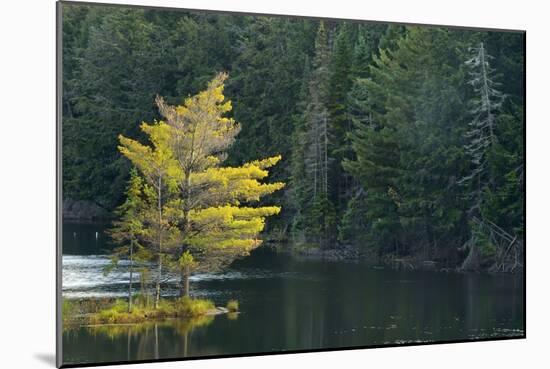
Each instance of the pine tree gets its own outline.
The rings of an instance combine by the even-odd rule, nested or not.
[[[277,156],[250,162],[238,167],[225,167],[221,165],[227,156],[226,152],[233,143],[241,127],[234,119],[224,116],[232,109],[231,101],[225,99],[223,92],[227,74],[220,73],[210,82],[205,90],[185,100],[182,105],[175,106],[167,105],[161,97],[157,98],[158,109],[165,120],[158,123],[167,129],[163,143],[171,154],[177,169],[171,177],[175,184],[178,194],[173,206],[180,212],[173,215],[177,218],[177,226],[181,234],[180,247],[173,251],[173,266],[181,274],[181,295],[188,295],[188,281],[192,266],[197,263],[212,267],[212,260],[226,262],[234,257],[247,254],[261,243],[257,235],[263,230],[266,217],[280,213],[280,208],[275,206],[250,206],[265,196],[283,188],[284,183],[260,183],[268,174],[267,169],[272,167],[280,161],[281,156]]]
[[[322,247],[326,247],[331,243],[335,218],[333,215],[334,207],[329,197],[330,183],[330,167],[333,160],[329,151],[329,129],[330,119],[327,107],[329,97],[330,67],[331,54],[329,46],[329,37],[323,21],[320,21],[315,44],[315,51],[310,78],[307,84],[308,94],[301,120],[298,142],[299,147],[295,148],[296,151],[302,152],[304,177],[299,180],[303,183],[297,185],[303,189],[301,193],[303,197],[298,199],[304,233],[306,240],[310,239]]]
[[[357,41],[353,49],[353,57],[351,67],[351,72],[352,84],[354,79],[361,78],[367,78],[369,75],[369,66],[371,62],[372,58],[372,51],[369,50],[368,43],[366,37],[361,32],[358,37]]]
[[[369,225],[366,230],[370,243],[377,245],[381,244],[386,248],[394,249],[398,241],[399,229],[399,222],[397,204],[390,195],[390,189],[395,188],[396,178],[399,171],[399,161],[400,153],[395,119],[388,119],[385,115],[385,111],[377,107],[387,106],[385,101],[391,82],[386,75],[385,69],[394,69],[392,59],[387,52],[383,51],[379,57],[374,59],[376,69],[372,68],[374,75],[372,81],[364,79],[355,86],[355,90],[361,100],[357,101],[355,116],[353,120],[354,131],[349,135],[356,160],[345,160],[343,164],[345,169],[358,180],[366,191],[367,213],[365,214]],[[361,94],[366,95],[369,101],[365,101]],[[380,247],[379,252],[384,251]]]
[[[405,36],[396,43],[394,50],[381,50],[380,56],[375,56],[369,79],[358,79],[352,91],[352,109],[351,114],[355,129],[351,136],[353,148],[358,159],[345,161],[344,166],[361,184],[365,192],[363,197],[366,204],[362,207],[367,218],[367,235],[373,245],[381,245],[379,253],[395,253],[405,255],[422,252],[431,258],[443,238],[457,232],[460,216],[460,203],[452,189],[452,178],[460,167],[458,159],[459,132],[461,120],[460,109],[460,43],[452,44],[452,32],[414,28],[410,28]],[[442,46],[454,52],[440,53]]]
[[[378,43],[380,36],[380,30],[374,27],[361,27],[353,51],[353,56],[351,68],[351,76],[352,82],[346,97],[346,112],[349,123],[344,143],[346,155],[342,160],[343,164],[356,159],[351,140],[355,131],[369,127],[372,120],[368,99],[368,77],[370,77],[370,67],[372,63],[373,57],[377,55]],[[367,217],[367,209],[364,189],[356,178],[352,176],[348,183],[349,187],[345,207],[342,212],[341,221],[338,227],[338,241],[343,244],[352,244],[359,247],[367,242],[363,232],[367,227],[366,221]],[[348,171],[344,171],[342,175],[349,175]]]
[[[110,272],[113,268],[117,267],[120,258],[128,258],[129,264],[128,308],[128,312],[132,311],[133,277],[136,265],[136,261],[139,263],[150,260],[150,255],[140,242],[140,238],[144,232],[143,215],[142,211],[144,207],[143,198],[143,181],[135,168],[132,168],[126,191],[126,199],[124,203],[118,207],[115,213],[118,217],[109,233],[114,242],[119,245],[114,251],[111,259],[112,263],[106,269],[106,273]]]
[[[350,196],[351,179],[348,173],[344,172],[340,163],[346,158],[351,158],[352,154],[351,145],[348,137],[352,127],[350,118],[348,114],[348,94],[352,85],[352,71],[353,51],[351,43],[350,25],[344,22],[339,29],[334,45],[334,50],[330,67],[330,86],[327,107],[329,114],[329,155],[332,160],[329,170],[329,182],[331,183],[329,197],[339,210],[343,209]]]

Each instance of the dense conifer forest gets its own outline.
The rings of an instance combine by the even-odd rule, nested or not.
[[[280,209],[270,212],[262,238],[278,247],[301,252],[339,250],[378,260],[438,262],[449,267],[511,271],[521,268],[525,221],[524,112],[524,34],[516,32],[494,32],[441,27],[404,26],[340,20],[236,15],[99,6],[63,6],[63,191],[65,201],[87,201],[112,214],[127,202],[133,160],[119,152],[119,135],[145,143],[149,138],[141,123],[163,119],[156,96],[175,106],[204,90],[215,77],[224,73],[225,93],[233,108],[225,110],[231,120],[239,123],[240,131],[223,157],[226,168],[242,168],[261,158],[277,158],[278,163],[270,169],[269,183],[285,183],[259,201],[259,210],[275,203]]]

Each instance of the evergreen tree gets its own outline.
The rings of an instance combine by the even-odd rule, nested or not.
[[[226,73],[217,75],[208,85],[207,89],[185,100],[182,105],[174,106],[166,104],[162,98],[156,98],[159,110],[164,119],[152,125],[142,124],[143,129],[154,147],[145,146],[136,141],[120,136],[121,152],[138,168],[153,191],[149,191],[149,198],[157,201],[157,206],[148,208],[145,219],[150,219],[156,210],[156,217],[149,241],[156,250],[158,274],[156,286],[156,307],[160,296],[160,285],[163,265],[175,270],[180,274],[181,295],[189,295],[189,274],[199,265],[211,269],[221,262],[226,264],[238,256],[245,255],[262,243],[258,236],[265,226],[265,218],[280,213],[280,208],[276,206],[252,206],[262,197],[283,188],[283,183],[260,183],[268,174],[267,169],[275,165],[282,157],[278,156],[247,163],[239,167],[225,167],[221,165],[225,159],[227,150],[240,130],[239,124],[224,115],[231,110],[231,101],[225,99],[223,92]]]
[[[459,105],[460,59],[456,52],[440,53],[441,47],[456,50],[450,42],[454,36],[447,31],[411,27],[403,38],[397,42],[395,50],[382,50],[379,57],[375,57],[370,79],[358,80],[354,88],[355,104],[354,120],[355,130],[351,137],[357,160],[345,162],[345,166],[361,183],[365,190],[366,212],[370,241],[382,246],[378,253],[391,252],[404,255],[421,251],[430,254],[441,242],[440,238],[452,232],[450,227],[455,226],[460,215],[460,207],[452,191],[452,174],[458,164],[457,141],[460,137],[456,128],[460,124]],[[411,245],[419,245],[421,250],[412,250]],[[446,109],[440,109],[444,100]]]
[[[315,42],[315,54],[312,63],[312,70],[308,85],[308,95],[302,117],[303,128],[297,133],[301,133],[299,144],[305,147],[296,149],[303,152],[303,174],[302,181],[303,197],[298,199],[302,220],[295,220],[295,224],[303,224],[304,239],[313,241],[322,247],[328,247],[332,241],[335,218],[334,213],[334,206],[329,197],[329,171],[333,159],[330,155],[329,148],[329,113],[327,107],[329,96],[330,69],[331,52],[329,48],[329,38],[323,20],[319,25]],[[298,178],[296,173],[293,178]]]
[[[369,66],[371,62],[372,58],[372,51],[369,50],[368,43],[366,38],[363,34],[359,34],[358,39],[353,49],[353,55],[351,67],[351,72],[352,84],[354,79],[361,78],[365,78],[369,76]]]
[[[111,257],[111,263],[104,272],[109,273],[112,269],[117,267],[121,258],[127,258],[129,262],[128,308],[128,312],[132,312],[133,281],[133,277],[136,266],[136,262],[141,265],[141,269],[146,268],[145,262],[150,261],[151,256],[147,249],[142,245],[140,240],[144,232],[144,225],[143,212],[144,208],[143,189],[143,181],[135,168],[132,168],[126,191],[126,201],[116,209],[116,214],[119,218],[113,222],[113,227],[109,233],[115,243],[119,245],[114,251]]]
[[[352,156],[350,143],[348,139],[348,135],[351,130],[351,122],[349,117],[347,108],[348,104],[347,98],[352,85],[352,68],[353,52],[350,39],[351,37],[348,23],[343,23],[338,32],[334,45],[334,50],[331,62],[329,87],[330,85],[327,107],[330,116],[329,129],[329,155],[332,160],[329,172],[329,179],[331,189],[329,197],[339,210],[344,207],[350,195],[351,179],[349,174],[343,171],[341,164],[344,159]]]

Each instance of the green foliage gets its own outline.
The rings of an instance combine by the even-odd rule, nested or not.
[[[344,168],[359,180],[366,192],[363,205],[351,203],[362,210],[367,242],[378,245],[379,255],[391,252],[406,255],[422,253],[427,258],[446,257],[462,244],[468,235],[467,212],[468,204],[464,199],[466,189],[458,183],[467,166],[464,136],[471,116],[464,103],[470,95],[463,63],[468,58],[468,47],[478,38],[477,34],[467,34],[449,30],[410,27],[402,37],[373,59],[369,79],[358,79],[351,91],[352,119],[355,129],[350,137],[356,160],[344,160]],[[521,190],[515,181],[514,194],[507,199],[517,209],[522,207]],[[516,144],[512,158],[521,162],[521,148]],[[509,121],[516,133],[521,126],[520,120]],[[341,227],[342,237],[346,235],[346,227]],[[495,167],[497,156],[489,165]],[[500,151],[495,146],[492,155]],[[502,208],[506,208],[505,203],[498,203]],[[484,194],[489,199],[492,192]]]
[[[341,221],[338,227],[338,242],[345,245],[353,245],[360,249],[364,249],[368,243],[365,237],[364,232],[367,227],[367,208],[363,192],[360,192],[352,197],[349,201],[344,212],[343,213]]]
[[[329,173],[331,160],[329,150],[329,113],[327,107],[329,101],[330,67],[331,53],[329,48],[327,31],[325,23],[320,21],[315,42],[315,52],[312,64],[312,70],[306,83],[307,96],[304,102],[303,111],[296,126],[295,135],[297,139],[293,159],[299,162],[293,168],[291,183],[295,188],[292,201],[299,210],[294,214],[293,225],[293,231],[302,242],[314,241],[325,246],[329,244],[327,231],[332,225],[331,211],[333,206],[329,198]]]
[[[476,246],[479,248],[481,256],[484,259],[493,258],[496,254],[497,249],[495,245],[489,238],[486,232],[482,228],[479,224],[474,224],[470,224],[470,229],[473,237],[476,241]]]
[[[66,4],[64,8],[64,22],[72,25],[64,33],[71,41],[71,47],[67,49],[63,59],[64,67],[70,70],[64,81],[63,128],[64,142],[69,142],[63,149],[64,181],[64,194],[68,198],[93,200],[111,209],[119,203],[127,176],[128,165],[119,157],[116,148],[118,134],[136,134],[135,122],[152,117],[151,98],[155,93],[164,91],[159,83],[166,77],[162,67],[166,65],[166,56],[157,51],[159,28],[146,20],[145,11],[141,9],[94,7]]]
[[[135,233],[136,269],[139,257],[155,259],[150,246],[163,238],[165,267],[179,269],[178,260],[188,249],[197,265],[213,267],[206,260],[231,260],[259,245],[256,234],[269,231],[296,244],[333,248],[346,244],[378,256],[396,255],[458,261],[462,256],[456,249],[475,233],[469,222],[475,185],[458,183],[473,172],[469,123],[478,119],[472,111],[480,98],[472,76],[471,51],[482,43],[490,58],[494,88],[506,96],[494,112],[494,141],[484,153],[483,183],[475,197],[481,201],[477,214],[519,237],[524,236],[523,77],[524,60],[523,35],[511,32],[492,32],[274,17],[254,17],[64,4],[63,33],[63,186],[65,198],[91,200],[111,210],[119,207],[117,239],[121,246],[113,261],[127,256],[132,239],[125,236]],[[225,126],[228,130],[210,151],[193,164],[180,154],[189,152],[193,129],[176,130],[184,118],[190,128]],[[131,194],[123,190],[133,164],[141,177],[140,215],[133,214]],[[157,222],[159,192],[155,182],[162,167],[161,202],[162,222]],[[208,106],[211,126],[201,124],[196,113]],[[271,158],[268,168],[253,162],[262,157]],[[239,213],[241,208],[263,209],[259,214]],[[269,194],[271,203],[281,204],[281,209],[268,206],[263,197]],[[176,131],[180,142],[163,142]],[[212,82],[213,74],[226,70],[232,77],[221,74]],[[116,151],[119,142],[129,162]],[[204,239],[188,231],[201,229]],[[269,173],[275,183],[262,183]],[[232,103],[223,98],[225,86]],[[199,204],[190,206],[189,196]],[[155,95],[165,96],[154,104]]]
[[[231,312],[235,312],[239,311],[239,302],[236,300],[229,300],[226,305],[226,308]]]
[[[63,298],[62,301],[62,317],[63,323],[65,323],[69,322],[75,318],[75,316],[78,312],[78,308],[74,301],[67,299]]]
[[[180,257],[178,260],[179,266],[181,268],[188,268],[193,269],[195,268],[197,264],[193,256],[189,251],[190,250],[186,250]]]
[[[488,156],[490,174],[493,179],[492,186],[486,188],[484,205],[481,212],[483,216],[511,232],[520,236],[524,234],[524,228],[525,216],[523,206],[525,199],[525,173],[523,152],[524,148],[523,138],[524,134],[522,127],[517,123],[523,121],[523,114],[522,109],[511,106],[506,108],[510,113],[502,113],[497,121],[497,133],[499,140],[492,148]]]
[[[151,260],[151,253],[139,242],[139,238],[145,233],[143,212],[145,204],[144,193],[144,184],[136,169],[132,168],[126,191],[126,201],[118,207],[115,212],[118,218],[113,222],[113,226],[109,233],[111,237],[119,246],[116,248],[111,256],[111,264],[105,268],[105,273],[109,273],[112,269],[116,268],[121,258],[130,258],[131,268],[138,266],[142,263]]]

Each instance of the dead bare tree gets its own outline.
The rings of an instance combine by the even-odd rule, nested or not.
[[[465,150],[470,162],[470,168],[469,173],[459,180],[459,184],[468,188],[466,199],[470,205],[467,213],[475,226],[484,225],[480,228],[486,230],[490,222],[482,219],[481,210],[483,202],[483,194],[485,190],[491,183],[491,177],[487,166],[488,153],[497,140],[495,132],[496,115],[502,104],[504,96],[498,89],[499,83],[494,80],[494,71],[491,67],[489,62],[492,58],[487,52],[482,41],[477,47],[469,48],[472,55],[465,63],[469,70],[470,79],[467,83],[473,87],[475,95],[471,102],[472,106],[471,113],[473,117],[465,136],[467,140]],[[464,270],[477,269],[479,265],[480,253],[477,237],[473,231],[471,236],[466,242],[461,249],[469,251],[460,269]]]

